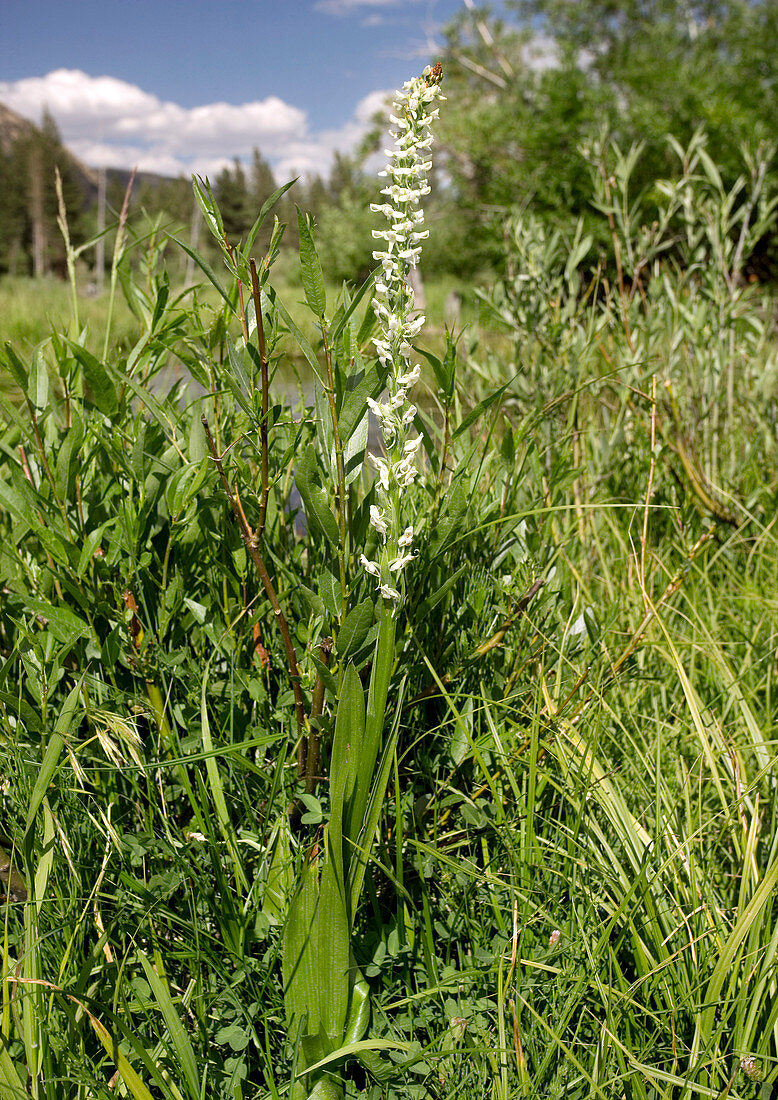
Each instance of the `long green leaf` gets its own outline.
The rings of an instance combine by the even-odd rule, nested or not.
[[[250,230],[247,237],[246,242],[242,249],[243,255],[248,256],[254,243],[259,230],[263,223],[265,218],[275,204],[297,181],[297,176],[295,178],[278,188],[266,199],[261,208],[258,216]]]
[[[453,434],[454,439],[464,432],[475,422],[479,419],[486,410],[499,400],[508,387],[512,385],[515,379],[513,378],[491,393],[474,407],[462,420],[457,426]]]
[[[124,1083],[134,1100],[153,1100],[152,1096],[124,1054],[120,1050],[117,1042],[111,1034],[97,1018],[89,1012],[88,1017],[97,1036],[109,1056],[114,1062]]]
[[[377,639],[368,693],[364,738],[361,746],[353,793],[347,810],[344,831],[346,836],[353,839],[358,835],[367,805],[384,727],[386,702],[394,659],[395,625],[392,609],[384,603],[379,613],[379,633]]]
[[[197,1068],[197,1061],[190,1038],[183,1026],[170,994],[166,981],[163,981],[145,954],[139,951],[139,956],[146,978],[164,1019],[172,1047],[185,1081],[190,1100],[200,1100],[201,1091]]]
[[[0,1034],[0,1097],[4,1100],[13,1100],[17,1097],[22,1098],[28,1096],[14,1062],[4,1044],[4,1037]]]
[[[299,251],[300,255],[302,283],[308,305],[317,318],[324,318],[326,311],[326,295],[321,264],[317,254],[313,237],[308,219],[298,207]]]
[[[105,365],[79,344],[69,340],[69,345],[81,366],[87,383],[91,392],[93,402],[97,409],[106,416],[112,416],[118,408],[118,398],[116,388]]]
[[[283,322],[293,337],[319,382],[324,385],[319,363],[315,353],[309,342],[292,318],[285,306],[272,287],[268,286],[267,291],[268,297],[280,315]]]
[[[185,242],[171,233],[170,238],[189,255],[206,276],[234,313],[235,307],[234,303],[216,275],[210,264],[196,251]]]
[[[342,843],[344,823],[343,815],[344,807],[351,799],[364,745],[365,713],[364,694],[359,676],[352,663],[346,667],[338,703],[330,767],[330,835],[338,874],[343,877]]]
[[[297,892],[293,898],[284,932],[282,962],[286,1016],[290,1034],[296,1034],[301,1024],[308,1033],[316,1033],[319,1029],[318,1002],[315,963],[315,950],[317,945],[318,875],[318,864],[314,856],[309,853],[304,860]]]
[[[335,342],[362,300],[368,292],[373,289],[377,272],[373,271],[360,287],[349,304],[347,309],[334,322],[329,334],[331,342]]]
[[[84,678],[84,674],[71,690],[62,706],[46,749],[44,756],[30,799],[25,827],[25,838],[29,837],[38,811],[51,781],[58,767],[66,735],[70,733],[75,721],[79,706],[79,698]]]
[[[400,687],[395,718],[391,734],[386,741],[369,795],[356,847],[357,856],[352,859],[349,869],[348,892],[351,911],[356,912],[370,854],[374,841],[390,775],[399,732],[404,680]],[[358,828],[359,820],[355,818],[351,828]]]
[[[206,771],[220,829],[233,863],[236,882],[240,890],[248,891],[248,882],[242,864],[231,820],[227,806],[220,774],[213,750],[206,702],[207,694],[208,668],[205,668],[201,689],[201,722],[203,749],[205,756]]]
[[[309,444],[302,454],[295,470],[296,484],[304,505],[309,524],[324,535],[333,548],[337,548],[339,541],[339,531],[337,521],[329,507],[327,493],[314,482],[317,467],[314,446]]]
[[[316,961],[319,1016],[324,1031],[334,1045],[342,1041],[349,1002],[349,971],[350,939],[345,888],[342,872],[342,858],[336,857],[336,846],[340,846],[340,830],[333,835],[328,825],[325,831],[326,854],[321,875],[318,911]]]

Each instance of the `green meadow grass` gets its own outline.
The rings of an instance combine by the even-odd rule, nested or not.
[[[599,285],[569,258],[586,243],[559,239],[525,215],[506,234],[513,274],[479,296],[482,321],[453,349],[435,336],[448,289],[429,287],[433,339],[418,424],[426,439],[426,474],[409,490],[419,551],[396,632],[387,722],[387,787],[350,950],[370,990],[370,1030],[337,1064],[349,1098],[634,1098],[768,1098],[778,1077],[778,791],[775,768],[778,691],[778,568],[775,349],[761,292],[727,276],[718,247],[653,266],[645,295]],[[373,612],[344,624],[327,532],[334,444],[322,395],[297,410],[271,388],[263,421],[261,376],[251,355],[222,355],[227,315],[212,292],[175,304],[160,268],[138,286],[149,314],[149,337],[129,364],[137,330],[102,363],[95,344],[61,339],[70,318],[56,313],[54,342],[35,360],[20,330],[5,365],[17,391],[2,420],[0,682],[1,882],[16,876],[1,914],[0,1096],[194,1099],[286,1098],[304,1050],[286,1025],[281,954],[294,884],[325,842],[333,728],[346,667],[371,677]],[[299,684],[311,723],[300,736],[286,650],[204,433],[202,417],[267,563],[299,662]],[[271,368],[281,364],[296,330],[313,331],[304,293],[287,282],[267,304],[265,336]],[[371,316],[362,300],[333,355],[341,424],[369,353]],[[368,538],[369,487],[351,483],[351,609],[372,598],[353,560]],[[153,384],[173,354],[204,384],[205,395],[184,403]],[[691,213],[710,229],[724,200],[694,175]],[[320,737],[322,770],[309,784],[298,772],[298,751]],[[267,423],[268,496],[258,438]],[[320,647],[326,626],[336,638],[329,666]],[[335,288],[326,287],[329,319],[337,316]],[[308,521],[291,489],[298,481]]]

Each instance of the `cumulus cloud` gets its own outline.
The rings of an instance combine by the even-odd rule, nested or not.
[[[301,173],[326,172],[335,151],[351,149],[366,131],[374,112],[380,109],[387,93],[374,92],[358,103],[351,119],[342,128],[311,134],[306,112],[276,96],[241,104],[218,102],[188,108],[159,98],[130,83],[108,76],[93,77],[79,70],[59,69],[44,76],[0,83],[0,102],[37,123],[45,108],[52,114],[68,147],[88,165],[139,169],[169,175],[196,173],[214,175],[235,158],[247,158],[256,147],[273,166],[279,180]]]

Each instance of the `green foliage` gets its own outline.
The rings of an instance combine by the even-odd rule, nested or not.
[[[467,6],[449,26],[441,59],[446,75],[446,93],[458,106],[441,119],[439,138],[449,153],[447,168],[453,184],[452,207],[470,213],[469,240],[475,259],[498,264],[502,219],[512,209],[531,205],[534,212],[558,228],[589,216],[589,184],[580,149],[605,129],[624,149],[639,141],[642,145],[634,181],[642,218],[649,225],[654,219],[652,183],[676,167],[665,143],[669,132],[685,147],[700,128],[708,135],[709,151],[729,189],[741,171],[741,146],[772,141],[777,110],[774,55],[778,46],[778,21],[771,0],[678,4],[671,1],[570,4],[565,0],[509,0],[493,14]],[[762,242],[757,269],[774,277],[775,233]],[[776,165],[769,164],[768,189],[776,189]]]
[[[671,150],[681,169],[656,180],[657,226],[646,231],[633,201],[638,154],[612,146],[590,147],[592,194],[612,247],[598,255],[602,230],[555,231],[526,212],[506,226],[505,278],[482,297],[499,331],[447,336],[414,398],[427,460],[407,496],[417,549],[401,614],[394,620],[357,562],[379,536],[370,525],[371,483],[361,473],[366,403],[384,384],[371,352],[370,282],[338,296],[319,278],[317,233],[301,220],[301,277],[311,309],[293,314],[274,266],[281,230],[263,210],[269,261],[251,274],[251,224],[222,263],[189,246],[209,289],[180,297],[171,288],[159,235],[116,257],[117,279],[137,326],[109,352],[66,320],[34,348],[16,342],[2,352],[8,392],[0,432],[0,746],[2,799],[0,1093],[41,1097],[295,1097],[662,1097],[766,1095],[776,1080],[776,662],[776,364],[769,299],[741,276],[772,212],[758,156],[728,186],[699,139]],[[289,390],[291,343],[326,385]],[[216,238],[222,226],[207,187],[198,194]]]

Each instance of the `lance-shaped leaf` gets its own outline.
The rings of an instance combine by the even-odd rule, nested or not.
[[[317,917],[319,894],[318,871],[318,861],[314,853],[309,853],[303,864],[297,892],[293,898],[284,932],[282,957],[285,1007],[290,1034],[297,1034],[300,1027],[307,1033],[317,1033],[319,1028],[316,962],[315,955],[318,938],[318,924]]]
[[[307,302],[310,308],[317,318],[323,318],[326,311],[326,297],[322,269],[315,247],[309,219],[298,207],[299,248],[301,267],[301,276]]]
[[[339,534],[337,521],[329,506],[326,492],[314,482],[316,472],[316,460],[314,448],[309,444],[300,459],[295,474],[295,481],[304,505],[307,518],[312,527],[323,533],[334,549],[338,546]]]
[[[354,843],[360,832],[370,792],[384,726],[386,702],[394,657],[395,625],[392,609],[384,604],[380,612],[379,629],[369,686],[364,736],[361,742],[355,769],[354,788],[349,798],[345,816],[344,833]]]

